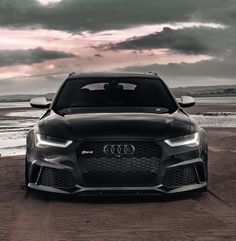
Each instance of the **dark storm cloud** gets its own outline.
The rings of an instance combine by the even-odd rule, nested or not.
[[[187,28],[187,29],[174,30],[168,27],[164,27],[162,32],[157,33],[146,36],[138,37],[130,39],[112,46],[110,49],[114,50],[127,49],[140,50],[149,49],[166,48],[178,51],[183,53],[190,54],[200,54],[208,52],[209,48],[202,38],[201,38],[194,33],[199,30],[196,28],[191,29]]]
[[[113,44],[104,45],[100,47],[106,50],[143,50],[150,49],[167,48],[179,52],[186,54],[203,54],[217,56],[221,55],[230,50],[234,48],[235,44],[236,33],[233,27],[228,27],[225,29],[217,28],[199,27],[187,28],[179,29],[175,30],[168,27],[164,27],[163,31],[152,34],[145,36],[139,37],[135,37],[119,43],[112,45]]]
[[[24,64],[28,64],[41,63],[47,60],[49,60],[65,58],[75,57],[75,55],[68,53],[56,51],[51,51],[45,50],[41,48],[35,48],[37,49],[21,50],[0,50],[0,67],[17,65]]]
[[[224,56],[224,59],[219,59],[215,58],[210,60],[206,60],[195,63],[171,63],[166,65],[158,64],[149,65],[143,66],[130,66],[119,70],[131,72],[147,72],[151,71],[156,72],[161,76],[166,77],[180,77],[178,76],[185,77],[199,77],[199,81],[203,77],[210,77],[221,78],[236,79],[236,49],[229,54]]]
[[[35,0],[1,0],[0,5],[0,26],[17,27],[41,26],[50,29],[56,29],[74,32],[84,30],[98,31],[100,30],[117,29],[146,24],[151,24],[171,22],[196,21],[207,21],[231,24],[236,22],[235,14],[236,6],[236,2],[231,0],[200,0],[196,1],[182,0],[173,1],[161,0],[148,0],[150,1],[137,0],[64,0],[58,3],[47,6],[43,6]]]

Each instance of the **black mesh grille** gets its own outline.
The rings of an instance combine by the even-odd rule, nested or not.
[[[74,182],[73,177],[71,173],[67,171],[55,169],[44,167],[42,170],[40,179],[38,184],[43,185],[49,186],[57,188],[69,189],[74,187]]]
[[[196,179],[193,167],[187,167],[185,168],[172,170],[167,172],[166,176],[165,176],[163,184],[166,186],[171,187],[178,187],[184,185],[188,185],[196,183]]]
[[[95,141],[91,142],[82,143],[78,149],[78,158],[79,166],[83,181],[85,186],[127,186],[154,185],[157,175],[161,153],[161,149],[155,142],[147,141],[133,141],[135,142],[127,141]],[[108,154],[104,153],[104,145],[130,145],[134,146],[135,150],[132,154],[123,154],[119,155],[113,154]],[[88,154],[81,154],[84,150]]]
[[[36,165],[33,165],[32,169],[31,178],[30,182],[35,183],[36,183],[39,173],[40,169],[40,166]]]

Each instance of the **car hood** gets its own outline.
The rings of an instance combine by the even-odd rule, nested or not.
[[[83,113],[61,116],[52,111],[51,111],[40,121],[43,121],[43,128],[39,131],[43,134],[50,136],[64,139],[77,140],[99,138],[155,138],[158,140],[172,138],[179,136],[188,135],[191,126],[191,122],[186,114],[179,111],[177,111],[171,114],[167,113],[163,114],[151,113]]]

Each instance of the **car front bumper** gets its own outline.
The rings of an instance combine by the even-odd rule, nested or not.
[[[74,172],[73,168],[60,164],[48,161],[34,161],[32,164],[31,169],[36,166],[39,168],[38,173],[36,178],[32,179],[32,171],[31,174],[30,181],[28,185],[29,188],[42,191],[63,194],[93,194],[97,195],[112,194],[123,194],[127,195],[132,194],[172,194],[191,191],[195,190],[199,190],[207,187],[207,181],[206,174],[202,175],[200,181],[199,176],[199,171],[197,167],[202,167],[203,170],[206,163],[200,158],[195,158],[190,160],[179,162],[165,167],[166,174],[163,176],[165,177],[169,171],[176,170],[183,170],[187,168],[193,168],[196,182],[190,184],[178,186],[173,187],[165,185],[165,183],[159,183],[158,185],[150,186],[120,186],[122,187],[116,186],[105,186],[99,187],[87,186],[83,186],[75,182],[71,187],[57,187],[50,184],[48,185],[43,185],[39,182],[44,168],[49,168],[52,170],[59,170],[62,172],[70,173],[72,177]],[[165,178],[161,179],[165,181]]]
[[[151,142],[158,146],[161,158],[157,159],[158,165],[156,172],[152,173],[154,167],[152,158],[148,159],[146,155],[139,160],[131,165],[126,166],[124,160],[117,158],[109,159],[109,156],[104,162],[104,157],[97,159],[93,157],[93,172],[99,170],[105,171],[111,167],[112,175],[112,182],[116,181],[116,173],[118,178],[121,177],[119,172],[123,172],[122,174],[124,179],[122,185],[97,185],[96,181],[100,181],[101,176],[92,183],[87,184],[82,176],[84,172],[84,166],[81,166],[81,160],[77,153],[78,148],[84,142],[75,142],[67,148],[50,148],[40,149],[33,146],[28,149],[26,157],[27,161],[27,173],[29,181],[28,187],[34,189],[49,192],[65,194],[94,194],[116,193],[133,194],[170,194],[202,189],[207,186],[207,146],[201,145],[195,148],[185,146],[173,148],[169,147],[164,141],[148,140],[141,140],[144,144]],[[140,180],[145,180],[146,176],[136,179],[135,175],[138,175],[143,169],[148,171],[147,179],[151,177],[155,179],[153,182],[141,183]],[[152,144],[147,151],[151,152],[151,156],[158,154],[158,152],[153,153]],[[130,179],[140,182],[131,184],[124,181],[130,181]],[[126,175],[133,171],[133,167],[135,172],[127,179]],[[119,170],[118,174],[115,172],[117,167]],[[91,160],[87,158],[85,164]],[[129,162],[129,157],[125,160]],[[101,170],[100,163],[103,165]],[[133,139],[128,141],[137,141]],[[118,164],[122,161],[122,165]],[[132,167],[128,171],[126,169]],[[85,175],[89,173],[90,169]]]

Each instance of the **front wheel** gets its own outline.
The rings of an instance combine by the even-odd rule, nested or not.
[[[203,192],[207,192],[208,191],[208,187],[206,186],[204,187],[203,187],[201,191]]]
[[[25,176],[25,190],[28,191],[29,190],[28,186],[29,182],[28,170],[27,159],[25,159],[25,174],[24,172]]]

